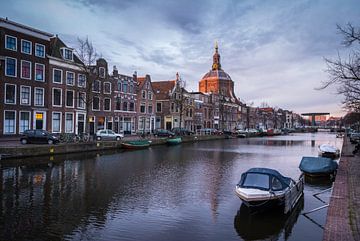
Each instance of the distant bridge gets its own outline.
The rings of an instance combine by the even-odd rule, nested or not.
[[[320,112],[315,112],[313,113],[303,113],[300,115],[305,116],[311,116],[312,118],[312,126],[316,126],[315,117],[316,116],[330,115],[330,113]]]

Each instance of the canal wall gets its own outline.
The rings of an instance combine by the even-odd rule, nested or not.
[[[355,147],[355,146],[351,144],[348,137],[344,137],[344,139],[340,161],[330,200],[323,237],[323,241],[336,241],[341,240],[345,241],[360,240],[360,232],[359,234],[360,223],[360,155],[351,153]]]
[[[0,159],[9,159],[18,158],[39,156],[64,154],[86,152],[122,149],[121,145],[122,141],[95,141],[97,142],[83,143],[73,143],[50,145],[45,144],[41,145],[36,145],[32,144],[22,145],[19,144],[11,146],[4,146],[0,147]],[[203,141],[225,139],[225,136],[221,135],[205,135],[203,136],[183,136],[182,138],[183,142],[190,142]],[[152,142],[151,145],[163,145],[167,144],[167,138],[149,138]]]

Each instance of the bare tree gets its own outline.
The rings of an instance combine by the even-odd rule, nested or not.
[[[327,65],[327,70],[326,70],[329,75],[329,79],[322,82],[322,86],[317,89],[325,89],[334,84],[337,88],[337,94],[344,96],[343,103],[346,110],[360,112],[360,54],[358,46],[350,50],[347,58],[343,59],[339,52],[336,60],[325,58],[325,61]],[[337,25],[338,32],[343,35],[343,39],[342,44],[347,47],[352,47],[355,43],[360,44],[360,28],[356,28],[350,22],[344,27]]]
[[[186,90],[185,91],[186,83],[180,76],[177,72],[176,77],[176,90],[173,97],[173,101],[179,113],[179,127],[182,128],[182,124],[184,117],[189,110],[193,107],[191,103],[190,96]]]
[[[82,72],[85,77],[85,85],[77,85],[78,93],[85,93],[85,95],[78,95],[77,98],[78,100],[83,102],[85,106],[86,115],[87,117],[85,121],[85,133],[89,133],[90,128],[90,124],[89,115],[92,108],[93,101],[96,96],[100,95],[100,93],[94,92],[95,82],[97,74],[95,66],[96,64],[96,60],[100,57],[93,45],[91,41],[86,36],[86,39],[82,39],[78,38],[78,47],[76,50],[77,55],[81,62],[80,67]]]

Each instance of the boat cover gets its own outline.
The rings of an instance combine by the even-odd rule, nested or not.
[[[280,181],[282,188],[283,189],[287,188],[290,184],[292,179],[288,177],[285,177],[282,175],[277,171],[273,169],[265,168],[252,168],[242,174],[241,179],[238,185],[239,187],[248,188],[246,187],[256,188],[264,190],[268,190],[271,189],[273,184],[270,181],[270,177],[274,177]],[[259,181],[258,183],[259,179],[253,181],[255,182],[248,184],[247,176],[249,175],[250,176],[256,174],[258,174],[264,181],[260,185]],[[265,186],[266,179],[266,177],[268,182],[266,187],[266,184]]]
[[[325,174],[334,172],[337,168],[338,166],[337,162],[329,158],[321,157],[303,157],[301,161],[299,166],[300,170],[306,173],[313,174]]]

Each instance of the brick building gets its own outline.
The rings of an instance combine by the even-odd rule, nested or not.
[[[151,78],[149,74],[144,77],[137,77],[137,107],[136,109],[138,114],[137,117],[138,122],[137,125],[137,132],[146,133],[152,133],[155,128],[155,112],[156,100],[155,96],[151,82]]]

